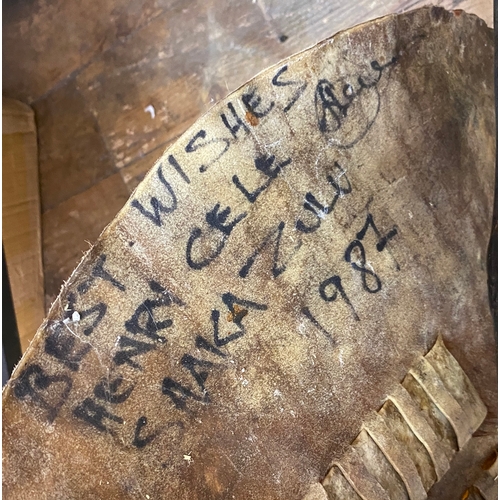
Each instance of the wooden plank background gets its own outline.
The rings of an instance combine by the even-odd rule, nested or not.
[[[286,0],[88,0],[80,3],[70,0],[31,0],[3,3],[3,94],[34,106],[38,131],[46,307],[49,306],[81,257],[126,201],[129,195],[164,149],[213,104],[266,67],[339,31],[372,18],[416,8],[430,2],[417,0],[400,1]],[[437,2],[441,7],[471,11],[493,26],[493,0],[447,0]]]

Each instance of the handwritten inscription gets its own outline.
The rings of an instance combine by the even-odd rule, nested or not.
[[[238,330],[225,335],[220,331],[219,322],[221,312],[217,309],[212,310],[211,317],[214,346],[200,335],[196,337],[195,346],[203,349],[221,358],[225,358],[226,354],[219,349],[241,338],[247,333],[243,321],[252,310],[257,312],[267,310],[268,306],[251,300],[239,298],[230,292],[222,294],[221,300],[228,310],[228,320],[239,328]],[[187,387],[170,377],[163,379],[162,390],[163,394],[169,397],[178,410],[189,410],[187,403],[190,399],[194,401],[206,404],[211,402],[209,392],[205,385],[211,369],[215,367],[215,363],[209,360],[196,358],[187,352],[181,359],[181,366],[189,372],[195,383],[193,387]]]
[[[381,65],[376,61],[371,62],[372,73],[349,75],[333,81],[323,78],[317,82],[315,97],[315,108],[318,127],[321,132],[334,140],[335,145],[344,148],[351,148],[364,137],[375,121],[380,109],[380,96],[377,87],[384,70],[396,63],[397,58],[393,57],[388,63]]]
[[[78,418],[85,421],[101,431],[106,431],[113,434],[113,429],[109,427],[109,423],[107,421],[123,424],[123,418],[120,417],[108,411],[104,405],[97,403],[90,398],[87,398],[73,410],[73,415]]]
[[[255,88],[252,88],[243,94],[241,98],[244,105],[250,114],[255,117],[259,119],[265,117],[273,109],[275,105],[275,101],[271,101],[267,104],[262,103],[262,97],[260,96]]]
[[[83,342],[70,332],[64,323],[57,323],[49,328],[49,332],[45,340],[45,352],[65,365],[72,371],[78,371],[81,362],[85,356],[91,349],[91,345]]]
[[[307,86],[307,82],[303,82],[291,80],[282,80],[281,78],[288,70],[288,65],[285,65],[276,73],[272,80],[272,85],[278,87],[291,87],[294,91],[290,99],[283,108],[283,112],[286,113],[291,109],[304,92]]]
[[[81,310],[77,310],[76,303],[76,295],[70,292],[68,295],[68,304],[65,309],[64,319],[68,322],[72,320],[72,319],[76,311],[77,315],[78,313],[80,325],[84,326],[83,332],[88,337],[100,323],[104,317],[107,311],[107,306],[104,302],[100,302],[87,309]]]
[[[260,194],[269,187],[272,181],[276,178],[283,168],[291,163],[290,159],[285,160],[275,166],[275,156],[261,155],[254,159],[255,168],[264,174],[267,178],[265,182],[255,189],[251,191],[242,184],[237,175],[234,175],[232,179],[234,184],[250,203],[254,203]]]
[[[77,289],[80,294],[85,294],[95,282],[97,277],[110,283],[114,287],[123,292],[125,291],[125,286],[112,276],[104,267],[107,257],[104,253],[98,257],[97,262],[93,268],[91,272],[90,277],[78,285]]]
[[[173,304],[182,305],[182,302],[171,294],[159,284],[152,280],[149,284],[151,290],[159,294],[159,298],[152,299],[148,298],[138,306],[132,317],[125,322],[125,327],[128,332],[137,335],[143,335],[155,341],[161,342],[165,342],[165,337],[158,335],[158,331],[171,327],[173,323],[171,319],[161,320],[155,318],[153,311],[158,308],[171,306]]]
[[[73,382],[71,377],[65,374],[48,374],[39,364],[31,364],[24,369],[14,383],[14,395],[21,400],[31,400],[44,409],[47,413],[47,420],[50,424],[55,420],[61,407],[67,400],[71,390]]]
[[[70,401],[73,380],[93,347],[92,342],[114,306],[87,292],[101,287],[127,294],[131,285],[114,276],[106,253],[97,257],[87,277],[69,292],[62,320],[50,323],[44,341],[44,353],[51,361],[51,371],[38,364],[28,365],[15,382],[14,394],[19,400],[32,402],[44,410],[50,423],[67,403],[74,418],[100,432],[117,434],[127,422],[121,409],[137,390],[138,383],[127,374],[145,372],[146,361],[153,351],[170,356],[168,334],[182,328],[175,320],[174,309],[190,307],[154,279],[149,279],[143,297],[131,306],[114,343],[107,375],[92,383],[88,393],[79,396],[78,401]],[[288,120],[300,110],[312,113],[317,131],[329,144],[341,149],[352,148],[366,135],[376,120],[382,104],[378,87],[384,73],[398,61],[396,57],[383,64],[373,60],[367,68],[348,75],[325,75],[310,82],[294,76],[288,63],[274,72],[267,83],[272,92],[251,83],[236,97],[224,104],[215,115],[219,125],[218,133],[202,127],[190,133],[181,149],[167,152],[152,175],[156,191],[131,200],[129,209],[152,231],[170,231],[170,221],[182,202],[180,185],[189,186],[223,161],[226,154],[240,142],[251,136],[272,114],[281,113]],[[271,306],[260,299],[258,289],[247,288],[248,295],[238,296],[228,291],[215,297],[211,309],[197,310],[204,326],[194,333],[188,325],[189,345],[176,361],[177,369],[157,381],[157,390],[173,414],[193,416],[199,406],[213,404],[211,377],[214,372],[228,369],[239,341],[254,333],[249,326],[258,323]],[[300,192],[294,220],[268,214],[267,223],[250,244],[241,248],[237,259],[229,265],[238,284],[251,283],[255,274],[279,281],[305,242],[318,236],[325,224],[336,224],[337,212],[357,191],[349,172],[354,167],[345,159],[326,160],[315,167],[321,172],[314,187]],[[252,214],[265,202],[271,191],[270,187],[301,168],[303,161],[283,147],[276,150],[259,145],[243,166],[234,165],[228,176],[233,201],[224,201],[223,192],[205,206],[204,218],[192,222],[181,237],[186,271],[201,275],[217,260],[224,262],[224,249],[248,223]],[[364,224],[345,248],[341,256],[342,267],[313,279],[311,286],[322,305],[328,303],[330,307],[347,307],[355,322],[364,320],[356,310],[357,298],[352,291],[354,283],[362,293],[377,294],[385,287],[383,273],[377,274],[367,261],[371,252],[390,252],[390,243],[399,233],[395,225],[385,233],[377,228],[372,212],[367,214]],[[129,433],[130,444],[139,450],[145,448],[171,425],[178,425],[175,419],[162,429],[154,428],[142,410],[132,418],[133,428]],[[325,326],[316,316],[314,304],[302,304],[298,312],[334,350],[340,343],[331,325]],[[371,231],[376,237],[375,249],[367,245],[365,237]],[[318,245],[313,252],[327,251]],[[53,372],[53,366],[60,366],[61,372]]]
[[[198,227],[192,230],[187,243],[186,252],[186,261],[190,268],[199,270],[207,266],[220,255],[231,233],[237,224],[243,220],[246,216],[246,212],[240,214],[230,221],[227,220],[231,212],[231,208],[227,207],[220,211],[220,203],[217,203],[211,210],[207,212],[205,219],[208,226],[208,231],[204,233],[202,229]],[[201,249],[196,257],[194,248],[196,243],[201,244]],[[209,243],[211,238],[213,243]],[[205,246],[203,243],[205,238]]]
[[[364,238],[370,226],[378,238],[376,246],[377,252],[381,252],[386,248],[389,241],[396,236],[398,232],[395,226],[387,234],[382,235],[375,224],[371,213],[368,213],[364,227],[356,234],[356,238],[351,242],[346,249],[344,255],[344,260],[351,265],[351,268],[359,272],[362,286],[365,291],[372,294],[380,292],[382,288],[382,283],[379,277],[373,270],[366,267],[366,253],[364,245],[361,242]],[[321,282],[318,289],[320,297],[326,302],[334,302],[339,296],[350,309],[356,321],[361,321],[351,301],[344,290],[342,283],[342,278],[338,275],[334,275]],[[396,261],[396,269],[399,270],[399,266]]]
[[[398,62],[398,57],[394,56],[388,62],[382,63],[376,60],[370,62],[369,69],[333,80],[321,78],[316,82],[312,105],[315,114],[318,130],[339,148],[351,148],[363,138],[373,125],[380,110],[380,95],[377,87],[382,77],[383,73]],[[219,162],[232,146],[242,138],[247,136],[250,131],[246,118],[238,113],[234,101],[229,101],[223,111],[219,114],[222,124],[229,133],[229,137],[210,137],[206,129],[201,129],[189,139],[184,149],[195,158],[197,153],[204,159],[198,168],[200,173],[208,171],[209,167]],[[285,79],[289,71],[289,65],[283,65],[272,77],[270,83],[273,88],[290,89],[291,94],[284,105],[279,106],[275,100],[265,100],[261,92],[255,86],[249,86],[247,90],[241,94],[241,105],[253,126],[257,126],[260,120],[280,110],[285,114],[289,113],[306,91],[309,82],[292,79]],[[152,223],[158,227],[162,226],[162,214],[166,215],[175,211],[177,207],[177,198],[171,184],[165,177],[162,162],[156,169],[157,177],[166,189],[168,204],[154,196],[150,197],[149,202],[151,209],[135,198],[130,204]],[[261,193],[291,160],[284,160],[276,167],[272,167],[275,157],[265,155],[254,158],[256,168],[269,177],[263,185],[252,190],[242,184],[237,174],[233,174],[233,183],[252,204]],[[190,177],[171,153],[167,158],[168,162],[187,184],[191,183]],[[187,259],[188,264],[193,263],[192,269],[200,269],[211,263],[202,259],[199,263]],[[220,241],[211,255],[218,256],[225,243]],[[197,228],[191,234],[190,242],[200,236],[201,229]],[[308,205],[312,210],[317,200],[311,194]]]
[[[207,138],[207,132],[202,129],[189,141],[185,148],[186,153],[195,153],[201,150],[205,155],[207,150],[212,151],[213,158],[206,161],[199,167],[199,171],[202,173],[208,170],[211,165],[215,163],[226,153],[230,146],[231,140],[227,138]]]
[[[326,204],[320,203],[312,192],[307,192],[305,196],[304,207],[305,213],[296,223],[296,229],[304,233],[311,233],[317,230],[327,215],[332,213],[339,199],[351,193],[352,189],[351,184],[344,169],[340,166],[338,162],[334,162],[334,166],[326,177],[328,183],[333,189],[334,194],[330,202]],[[313,214],[312,218],[314,222],[308,223],[303,220],[308,214]]]
[[[148,424],[148,420],[145,416],[141,416],[137,421],[133,440],[132,445],[138,448],[143,448],[151,442],[159,433],[155,432],[148,434],[144,433],[143,428]]]
[[[240,117],[236,111],[232,102],[228,102],[227,107],[230,113],[221,113],[220,117],[221,117],[223,123],[230,132],[234,139],[238,139],[238,133],[248,133],[249,129],[244,120]]]
[[[156,296],[147,298],[139,304],[131,317],[124,322],[124,330],[133,336],[120,335],[117,340],[115,353],[112,359],[114,365],[112,369],[118,369],[123,366],[128,366],[141,372],[143,368],[139,361],[141,357],[167,343],[166,336],[158,334],[174,325],[172,319],[165,317],[164,309],[174,306],[182,307],[185,303],[153,279],[148,283],[150,292]],[[115,412],[110,412],[109,405],[117,406],[124,403],[131,395],[137,385],[131,383],[124,384],[124,376],[118,373],[114,378],[107,377],[98,382],[94,388],[92,397],[88,397],[73,410],[74,416],[101,431],[113,434],[115,424],[124,424],[124,419]],[[141,416],[138,421],[133,441],[133,445],[139,448],[144,447],[154,438],[155,434],[151,434],[146,437],[140,437],[142,427],[146,426],[147,420],[146,416]],[[147,340],[138,340],[136,336],[141,336]]]
[[[120,389],[124,380],[121,375],[112,380],[104,379],[95,386],[94,391],[94,395],[99,399],[105,402],[113,404],[120,404],[127,400],[135,386],[132,384],[124,389]]]
[[[165,178],[162,169],[162,165],[159,165],[157,169],[157,176],[161,183],[164,187],[168,198],[169,203],[167,204],[158,200],[158,198],[154,196],[150,197],[150,203],[152,210],[148,209],[140,202],[136,199],[132,200],[132,207],[136,208],[139,212],[154,224],[159,227],[162,226],[162,219],[161,214],[168,214],[176,210],[177,206],[177,198],[171,185]]]

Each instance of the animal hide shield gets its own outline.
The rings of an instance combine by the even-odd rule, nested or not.
[[[71,275],[3,393],[3,492],[6,499],[178,499],[425,498],[485,419],[481,432],[496,441],[496,346],[488,297],[487,252],[493,214],[495,171],[494,44],[492,31],[474,15],[431,7],[379,19],[345,31],[262,72],[207,112],[166,151]]]

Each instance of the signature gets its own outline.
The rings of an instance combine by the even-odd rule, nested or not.
[[[315,109],[318,128],[324,135],[329,137],[337,147],[348,148],[353,146],[363,138],[374,123],[380,109],[380,97],[377,86],[385,69],[397,63],[397,58],[393,57],[388,63],[382,65],[375,60],[370,65],[372,71],[367,74],[359,75],[347,75],[333,82],[325,78],[319,80],[315,92]]]

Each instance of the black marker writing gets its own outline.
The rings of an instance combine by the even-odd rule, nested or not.
[[[69,326],[61,322],[50,325],[48,332],[49,332],[45,340],[45,352],[59,361],[66,366],[72,371],[78,371],[82,360],[91,349],[91,345],[87,343],[83,343],[75,334],[71,332]]]
[[[225,235],[229,236],[234,228],[247,214],[245,213],[240,214],[230,222],[226,222],[229,215],[230,215],[231,211],[230,207],[227,207],[220,212],[220,205],[218,202],[213,209],[206,214],[206,221],[208,225],[215,229],[220,231]]]
[[[86,310],[80,311],[80,318],[82,321],[89,317],[95,316],[95,317],[91,325],[87,327],[85,327],[83,331],[84,335],[89,336],[99,324],[102,320],[107,310],[107,306],[102,301],[94,306]]]
[[[306,318],[310,320],[317,329],[325,336],[332,346],[333,346],[337,345],[334,339],[330,333],[320,324],[312,314],[309,309],[308,307],[303,307],[301,311],[306,317]]]
[[[166,180],[164,176],[160,165],[157,170],[157,177],[166,189],[169,199],[169,204],[167,205],[161,202],[155,197],[150,197],[150,204],[153,210],[151,211],[147,209],[137,200],[132,201],[131,205],[138,210],[143,215],[151,221],[158,227],[162,227],[162,221],[161,214],[167,214],[173,212],[177,207],[177,198],[170,184]]]
[[[247,277],[255,261],[269,245],[273,245],[272,264],[271,272],[274,278],[276,278],[285,271],[288,262],[301,246],[301,242],[295,247],[291,256],[289,256],[287,261],[283,262],[280,253],[280,248],[283,231],[285,227],[285,223],[281,221],[276,228],[268,233],[260,244],[251,255],[239,271],[239,276],[243,278]]]
[[[205,383],[209,373],[205,370],[215,365],[212,362],[198,359],[186,353],[181,360],[181,365],[188,370],[194,379],[199,389],[199,394],[190,389],[183,386],[168,376],[163,380],[162,389],[163,394],[169,396],[177,409],[186,410],[186,400],[190,398],[200,402],[206,403],[210,402],[209,394],[205,388]]]
[[[161,321],[155,319],[153,312],[156,308],[171,306],[174,300],[181,306],[182,302],[175,298],[160,285],[154,281],[150,281],[149,285],[152,291],[157,293],[160,297],[153,299],[148,298],[139,305],[130,319],[125,322],[125,327],[127,331],[135,335],[140,334],[150,338],[155,341],[161,342],[165,342],[165,337],[158,335],[158,331],[168,328],[173,324],[172,320],[168,319]]]
[[[223,358],[227,355],[224,353],[219,349],[215,346],[211,344],[205,339],[201,336],[197,336],[195,341],[195,345],[197,348],[205,350],[218,356]],[[218,328],[217,330],[217,339],[218,337]],[[218,316],[217,319],[218,321]],[[215,327],[214,330],[215,332]]]
[[[335,301],[339,292],[341,297],[351,310],[353,314],[356,321],[360,320],[342,285],[341,278],[336,275],[325,280],[320,284],[319,288],[319,292],[320,296],[324,301],[329,302]]]
[[[108,420],[116,423],[123,424],[123,419],[107,411],[105,407],[96,403],[91,398],[87,398],[73,410],[73,415],[78,418],[83,420],[103,432],[111,432],[111,429],[104,424],[104,420]]]
[[[233,105],[230,101],[227,106],[231,114],[229,118],[224,112],[220,115],[223,123],[231,133],[234,138],[237,139],[237,134],[240,129],[247,133],[249,132],[249,128],[245,123],[238,115],[235,110]],[[230,124],[230,119],[234,123]]]
[[[288,70],[288,65],[284,65],[276,74],[272,80],[272,85],[280,87],[291,86],[295,86],[297,87],[294,93],[291,98],[283,109],[284,112],[287,113],[303,93],[307,86],[307,82],[289,81],[284,81],[280,80],[281,75]]]
[[[140,341],[124,336],[120,336],[118,339],[118,345],[121,349],[114,354],[113,361],[118,366],[125,364],[127,364],[138,370],[142,370],[142,366],[131,358],[147,353],[156,348],[155,344]]]
[[[315,111],[318,128],[323,134],[336,139],[337,146],[347,148],[352,147],[364,137],[374,123],[380,109],[380,97],[377,87],[383,71],[388,67],[396,62],[396,57],[383,66],[376,61],[372,61],[370,66],[375,75],[368,72],[366,74],[344,75],[334,82],[324,78],[318,81],[315,92]],[[341,129],[346,122],[350,122],[348,126]]]
[[[205,130],[201,130],[189,141],[184,150],[188,153],[193,153],[201,149],[218,144],[220,145],[220,151],[216,153],[213,159],[207,160],[199,167],[199,171],[202,173],[206,171],[211,165],[217,161],[226,153],[229,148],[231,143],[229,139],[225,138],[216,138],[205,140],[207,133]]]
[[[72,379],[67,375],[63,374],[49,375],[42,367],[37,364],[33,364],[26,367],[14,382],[13,393],[20,400],[29,399],[47,411],[47,419],[50,424],[55,420],[60,409],[67,399],[72,387]]]
[[[242,101],[245,106],[249,112],[257,118],[262,118],[266,116],[274,107],[275,104],[272,100],[265,108],[262,103],[262,98],[257,94],[255,89],[252,89],[242,95]]]
[[[176,171],[187,184],[189,184],[190,183],[190,179],[181,167],[178,162],[173,155],[168,155],[168,160],[170,164]]]
[[[215,230],[216,234],[221,233],[221,236],[215,248],[206,256],[206,250],[200,250],[197,259],[193,255],[193,247],[197,241],[200,247],[204,246],[202,239],[205,234],[200,227],[193,229],[189,237],[186,248],[186,261],[191,269],[200,270],[207,266],[219,256],[223,249],[229,236],[237,224],[243,220],[246,216],[246,212],[238,215],[232,221],[228,222],[227,220],[231,212],[230,206],[220,211],[220,205],[218,202],[213,209],[206,213],[206,221],[212,232]]]
[[[232,179],[234,184],[252,204],[255,202],[257,198],[264,190],[268,188],[272,181],[276,178],[283,168],[291,163],[291,159],[286,160],[273,167],[275,160],[275,156],[266,154],[262,155],[259,155],[254,161],[255,168],[266,175],[268,178],[263,184],[253,191],[250,192],[240,181],[237,175],[234,175]]]
[[[385,235],[383,236],[376,226],[374,222],[372,214],[368,213],[364,226],[356,235],[357,239],[361,241],[365,237],[367,230],[371,227],[375,233],[378,239],[376,246],[377,251],[380,252],[384,250],[388,242],[397,235],[397,227],[395,226]]]
[[[327,182],[333,187],[334,195],[329,204],[324,204],[319,202],[314,194],[310,192],[306,193],[305,197],[305,201],[303,206],[305,210],[315,216],[315,223],[308,225],[301,219],[298,219],[296,223],[296,229],[304,233],[310,233],[316,231],[320,226],[323,218],[332,213],[339,198],[352,192],[352,188],[350,182],[346,175],[346,173],[336,161],[333,166],[338,171],[337,176],[327,175]],[[342,186],[339,182],[342,181]]]
[[[134,435],[134,439],[132,445],[138,448],[143,448],[148,444],[156,437],[158,433],[156,432],[150,434],[145,436],[146,437],[141,437],[142,430],[147,424],[147,419],[145,416],[141,416],[137,421],[135,430]]]
[[[78,285],[77,289],[80,294],[85,294],[90,288],[95,281],[96,278],[99,278],[112,284],[114,287],[123,292],[125,291],[125,286],[113,277],[104,267],[107,257],[105,254],[102,254],[98,257],[96,265],[93,268],[91,272],[91,276],[86,280]]]
[[[262,311],[267,310],[267,305],[248,300],[241,299],[230,293],[224,293],[221,298],[223,302],[229,311],[227,321],[236,325],[240,329],[225,336],[221,335],[219,326],[220,312],[219,310],[212,310],[211,317],[213,328],[213,334],[214,342],[217,347],[222,347],[235,340],[242,337],[246,331],[242,322],[245,317],[249,314],[249,310]]]
[[[345,260],[350,263],[353,269],[360,271],[361,275],[362,283],[364,290],[370,293],[376,293],[380,291],[382,287],[382,284],[379,278],[374,271],[366,268],[366,258],[364,246],[359,240],[354,240],[348,247],[345,252]],[[373,289],[369,287],[367,280],[367,276],[371,276],[374,283]],[[353,254],[356,249],[358,249],[358,256],[356,261],[353,261]]]
[[[83,334],[88,336],[95,330],[105,315],[108,307],[102,301],[87,309],[79,311],[76,310],[76,294],[70,292],[67,299],[68,303],[64,312],[64,319],[73,323],[73,327],[77,328],[76,324],[73,320],[73,316],[75,312],[78,312],[79,320],[84,327]],[[89,326],[87,318],[93,318],[93,320]]]
[[[120,404],[126,401],[131,394],[135,386],[131,385],[120,392],[120,388],[123,381],[123,376],[119,376],[110,382],[107,378],[100,381],[94,388],[94,394],[96,398],[112,404]]]

